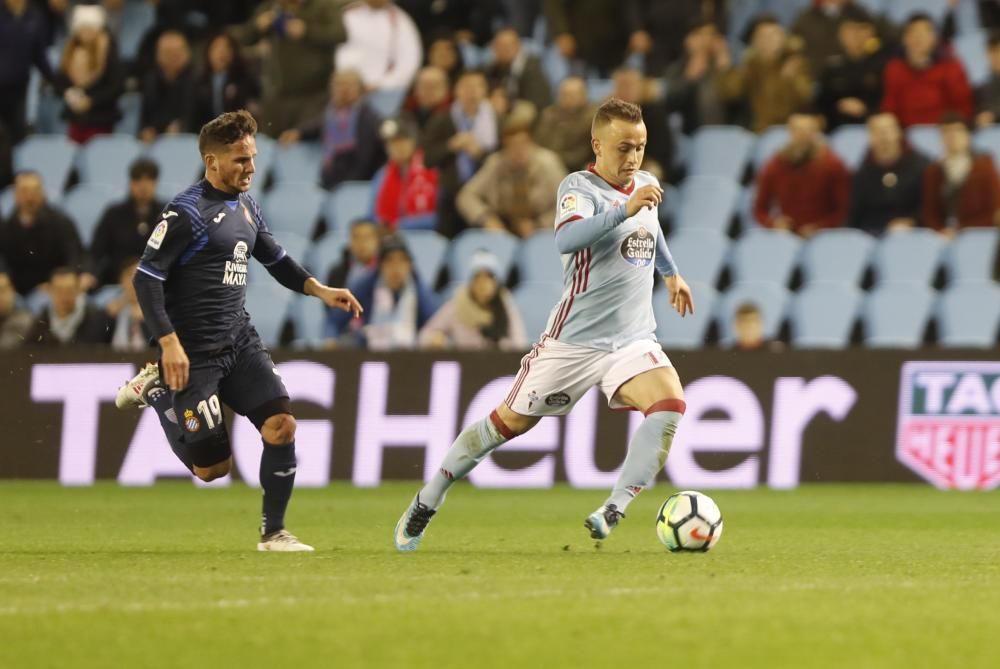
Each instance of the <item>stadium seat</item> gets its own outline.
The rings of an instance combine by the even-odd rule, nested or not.
[[[551,230],[543,230],[536,233],[522,242],[517,257],[517,263],[520,281],[548,281],[562,283],[563,273],[561,255],[556,246],[554,235]]]
[[[272,170],[277,151],[277,142],[272,138],[263,134],[256,134],[256,141],[257,155],[255,159],[255,173],[253,181],[255,187],[259,188],[258,192],[262,192],[263,186]]]
[[[448,261],[449,277],[451,282],[464,282],[468,277],[468,269],[473,255],[478,251],[487,251],[497,257],[501,271],[500,282],[505,283],[516,252],[519,245],[518,238],[508,233],[488,231],[476,228],[470,228],[459,234],[451,243]]]
[[[970,84],[974,87],[980,87],[990,79],[990,67],[987,54],[986,36],[982,31],[960,35],[952,42],[952,46],[957,56],[963,65]]]
[[[302,182],[314,184],[320,184],[320,171],[322,155],[320,146],[316,143],[306,142],[287,145],[279,145],[275,151],[272,168],[272,175],[276,183],[287,182]]]
[[[797,263],[802,244],[801,238],[791,232],[778,230],[761,229],[750,231],[734,243],[729,262],[733,280],[741,282],[754,281],[774,282],[783,286],[787,285]]]
[[[291,308],[295,335],[292,345],[297,348],[320,348],[324,339],[325,325],[328,313],[328,308],[321,300],[306,296],[300,296],[293,304]]]
[[[168,204],[175,196],[189,187],[191,183],[180,183],[169,181],[165,181],[161,178],[157,183],[156,195],[158,199]]]
[[[657,325],[656,333],[657,339],[669,349],[697,349],[704,345],[705,336],[712,321],[718,296],[716,290],[709,284],[693,280],[689,280],[695,307],[695,311],[682,317],[670,306],[666,290],[662,286],[662,282],[657,282],[652,298],[653,310]]]
[[[533,342],[538,341],[545,328],[552,309],[560,300],[562,293],[562,283],[548,282],[521,282],[513,292],[513,296],[523,319],[528,339]]]
[[[316,275],[320,280],[325,282],[330,272],[342,259],[343,251],[348,243],[348,236],[337,233],[329,232],[312,244],[306,258],[306,264]]]
[[[926,156],[932,159],[939,159],[943,154],[943,148],[939,130],[937,126],[933,125],[915,125],[907,129],[907,138],[911,145]]]
[[[198,148],[197,136],[193,134],[178,134],[174,135],[161,135],[150,145],[148,156],[160,166],[160,180],[188,185],[193,183],[203,174],[203,169]]]
[[[119,106],[122,116],[114,127],[114,134],[123,134],[137,136],[139,132],[139,128],[141,108],[141,94],[137,92],[126,92],[119,99]]]
[[[120,23],[117,39],[119,54],[123,61],[130,62],[136,59],[143,39],[154,25],[156,17],[156,7],[154,3],[146,2],[124,2],[121,8]]]
[[[292,230],[305,237],[311,238],[321,215],[327,196],[326,192],[317,186],[307,183],[283,183],[277,185],[264,195],[260,205],[268,226],[273,229]]]
[[[988,153],[992,156],[995,164],[1000,170],[1000,127],[996,126],[992,126],[977,131],[973,138],[973,146],[975,150]]]
[[[14,188],[12,184],[0,191],[0,220],[5,219],[13,213],[15,204],[14,201]]]
[[[910,282],[925,285],[929,285],[933,279],[946,243],[942,237],[935,231],[923,228],[917,228],[912,230],[892,232],[885,235],[875,247],[872,262],[880,285],[893,282]]]
[[[300,264],[306,262],[310,252],[312,245],[310,238],[299,233],[292,229],[277,228],[271,231],[275,239],[282,247],[289,256]]]
[[[94,233],[106,208],[114,201],[120,198],[121,188],[115,189],[106,184],[88,183],[81,183],[64,195],[61,202],[61,208],[74,222],[81,240],[85,247],[89,247],[93,239]]]
[[[800,348],[845,348],[849,345],[852,329],[857,317],[862,294],[856,286],[845,283],[817,282],[805,287],[793,297],[789,306],[788,315],[791,327],[791,341],[794,346]]]
[[[730,244],[729,239],[719,231],[689,227],[679,229],[668,238],[668,247],[687,282],[699,282],[715,287],[727,258]]]
[[[552,88],[556,89],[561,81],[572,74],[570,64],[561,54],[554,44],[544,51],[542,58],[542,65],[546,76]]]
[[[950,283],[955,284],[981,282],[989,282],[992,278],[992,265],[998,251],[998,239],[1000,235],[996,228],[970,228],[961,231],[945,249],[942,259]]]
[[[868,149],[868,139],[867,130],[864,125],[845,125],[835,130],[830,138],[830,147],[846,165],[850,171],[854,171],[860,166]]]
[[[679,208],[679,203],[680,197],[678,188],[670,184],[660,184],[664,191],[663,198],[658,209],[658,216],[661,224],[665,224],[673,220]]]
[[[885,4],[891,0],[855,0],[855,3],[866,9],[870,12],[876,14],[882,14],[885,8]]]
[[[406,89],[378,89],[367,95],[367,101],[381,118],[391,118],[397,116],[406,94]]]
[[[102,287],[95,291],[89,298],[89,302],[98,308],[103,310],[109,304],[123,294],[120,286],[116,284],[110,284]]]
[[[40,174],[47,193],[50,197],[57,199],[61,197],[74,162],[77,145],[63,135],[31,135],[13,149],[13,163],[15,171],[32,170]]]
[[[84,183],[99,183],[112,184],[121,189],[127,183],[129,166],[141,153],[143,147],[134,136],[122,134],[109,134],[96,136],[80,148],[77,154],[76,165],[80,181]]]
[[[808,283],[820,281],[827,282],[842,282],[853,286],[859,284],[869,263],[876,240],[864,231],[848,228],[837,228],[820,231],[804,244],[800,261],[804,280]]]
[[[887,18],[893,23],[902,24],[913,14],[919,12],[928,14],[940,27],[948,10],[948,0],[884,0],[884,10]]]
[[[995,346],[1000,326],[1000,286],[994,283],[982,283],[978,284],[965,284],[953,287],[941,294],[935,308],[940,345],[951,347],[976,347],[989,348]]]
[[[865,344],[870,347],[883,348],[917,348],[922,344],[924,333],[930,315],[935,293],[928,287],[915,284],[899,284],[879,285],[867,295],[861,310]]]
[[[591,103],[598,104],[602,102],[611,95],[613,88],[613,81],[609,79],[597,79],[591,78],[587,80],[587,86],[588,98]]]
[[[755,172],[759,172],[765,163],[787,143],[788,139],[788,129],[784,126],[773,126],[760,134],[754,147],[752,162]]]
[[[753,303],[760,309],[763,322],[763,337],[770,339],[776,338],[785,315],[789,294],[785,288],[778,283],[753,281],[734,283],[718,300],[715,316],[719,326],[721,343],[728,346],[734,342],[733,321],[737,309],[744,303]]]
[[[422,281],[429,287],[435,286],[440,271],[443,267],[449,244],[447,239],[432,230],[413,230],[400,232],[404,239],[413,259],[414,269]]]
[[[695,133],[692,142],[688,174],[694,176],[713,176],[726,177],[736,181],[740,181],[756,137],[739,126],[704,126]]]
[[[328,198],[324,214],[328,230],[336,230],[342,234],[349,230],[351,223],[359,219],[367,219],[373,217],[372,187],[369,181],[350,181],[339,184]]]
[[[756,187],[753,183],[741,189],[738,196],[736,217],[737,215],[739,234],[745,234],[750,231],[763,228],[755,219],[753,210],[754,202],[756,195]]]
[[[721,177],[700,176],[686,178],[680,189],[680,202],[674,222],[674,229],[689,227],[712,230],[725,233],[735,212],[740,193],[740,187],[734,180]]]
[[[278,345],[290,302],[295,294],[284,287],[274,282],[260,282],[252,281],[248,283],[246,295],[246,311],[251,315],[251,321],[265,345],[272,348]]]

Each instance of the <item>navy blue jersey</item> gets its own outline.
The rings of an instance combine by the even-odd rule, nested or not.
[[[259,206],[249,194],[242,193],[237,196],[220,192],[203,179],[173,198],[163,211],[157,224],[150,236],[137,270],[164,283],[166,311],[185,350],[191,352],[216,350],[232,344],[249,329],[249,317],[244,307],[250,255],[266,266],[273,265],[286,256],[285,251],[275,240],[264,221]]]

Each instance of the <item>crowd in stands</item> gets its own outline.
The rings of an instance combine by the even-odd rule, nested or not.
[[[591,163],[590,125],[595,105],[609,94],[640,105],[648,128],[645,168],[670,186],[660,219],[669,233],[699,222],[679,220],[693,211],[675,202],[695,178],[719,175],[698,169],[697,141],[715,131],[739,128],[745,156],[731,148],[732,192],[746,194],[742,212],[730,212],[723,232],[737,239],[749,229],[771,229],[809,240],[824,230],[854,228],[874,237],[925,228],[949,240],[965,229],[1000,227],[1000,153],[983,151],[977,140],[1000,123],[1000,2],[996,0],[934,0],[927,5],[899,0],[438,0],[156,0],[0,0],[0,187],[12,196],[0,222],[0,348],[29,344],[104,343],[125,351],[149,347],[129,279],[165,200],[158,179],[167,166],[150,158],[167,137],[185,138],[224,110],[251,109],[276,151],[315,157],[314,184],[332,192],[364,182],[368,193],[364,215],[337,224],[319,217],[311,239],[342,235],[335,257],[314,258],[312,269],[332,284],[351,287],[367,309],[361,320],[330,312],[310,340],[322,347],[523,349],[535,337],[511,289],[524,280],[494,248],[478,249],[462,271],[423,276],[409,234],[433,231],[448,241],[474,230],[508,233],[525,244],[552,229],[557,185],[567,174]],[[69,169],[67,183],[45,183],[41,173],[17,162],[17,152],[32,136],[59,131],[82,150],[103,136],[129,132],[145,148],[126,164],[102,165],[104,184],[122,191],[127,171],[127,197],[109,203],[91,232],[59,205],[64,188],[79,188],[80,169]],[[756,305],[734,304],[732,327],[753,332]],[[853,160],[831,140],[852,133],[865,139]],[[956,46],[978,37],[980,71],[973,78],[968,54]],[[276,175],[259,173],[253,194],[260,199],[270,192]],[[48,128],[41,109],[48,103],[59,112]]]

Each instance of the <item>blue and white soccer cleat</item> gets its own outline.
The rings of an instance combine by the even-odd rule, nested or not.
[[[599,508],[586,519],[584,525],[590,532],[591,538],[599,540],[606,539],[617,525],[620,520],[626,516],[619,510],[615,504],[609,504]]]
[[[400,519],[395,527],[394,540],[397,550],[404,552],[415,551],[419,546],[426,528],[436,511],[420,502],[418,493]]]
[[[145,408],[149,405],[147,399],[147,393],[153,388],[158,386],[163,387],[160,377],[157,363],[149,362],[141,369],[138,374],[119,388],[115,400],[116,407],[120,409]]]

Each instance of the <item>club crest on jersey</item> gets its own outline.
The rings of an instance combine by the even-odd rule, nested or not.
[[[238,241],[233,249],[233,261],[226,261],[224,274],[222,283],[225,285],[240,286],[246,286],[248,267],[248,245],[243,241]]]
[[[155,227],[148,240],[147,246],[155,250],[161,249],[160,248],[168,230],[168,225],[167,220],[161,220],[159,224]]]
[[[184,411],[184,426],[187,431],[193,433],[199,431],[201,427],[200,421],[191,409],[189,409]]]
[[[655,239],[644,227],[640,226],[637,230],[624,239],[620,248],[621,254],[624,260],[637,267],[647,267],[652,263],[655,252]]]
[[[578,212],[577,197],[574,193],[566,193],[561,199],[559,205],[559,218],[563,219],[567,216]]]

